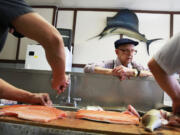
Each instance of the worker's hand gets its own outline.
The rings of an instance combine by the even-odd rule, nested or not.
[[[124,66],[121,65],[116,67],[112,70],[112,74],[116,76],[119,76],[120,80],[124,80],[130,78],[133,74],[133,70]]]
[[[52,104],[52,102],[50,98],[48,93],[33,93],[31,100],[32,104],[38,104],[42,105],[51,106]]]
[[[69,83],[69,81],[70,77],[69,79],[67,75],[62,75],[64,76],[58,76],[56,79],[55,76],[52,80],[52,88],[57,91],[58,95],[59,94],[65,91],[65,90]]]
[[[173,101],[173,113],[175,114],[179,114],[180,116],[180,97],[179,100]]]

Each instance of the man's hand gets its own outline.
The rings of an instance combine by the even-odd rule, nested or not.
[[[52,81],[52,88],[57,91],[58,94],[62,93],[63,92],[64,92],[69,83],[69,79],[71,79],[67,77],[69,76],[65,75],[63,76],[58,76],[58,78],[53,78]]]
[[[42,105],[51,106],[52,104],[52,102],[50,98],[48,93],[33,93],[31,99],[30,103],[31,102],[33,104],[38,104]]]
[[[180,116],[180,98],[179,100],[173,101],[173,113],[175,114],[179,114]]]
[[[120,80],[124,80],[133,76],[134,76],[134,70],[121,65],[116,67],[112,70],[113,75],[121,77],[120,78]]]

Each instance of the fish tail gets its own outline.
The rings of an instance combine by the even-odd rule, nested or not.
[[[144,128],[147,129],[145,130],[152,132],[154,131],[154,128],[152,126],[148,126]]]
[[[162,40],[162,38],[157,38],[155,39],[147,40],[146,44],[147,46],[147,52],[149,56],[149,47],[151,43],[155,41]]]

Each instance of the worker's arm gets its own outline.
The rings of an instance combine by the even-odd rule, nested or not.
[[[36,104],[47,105],[51,105],[52,103],[50,99],[48,94],[46,93],[33,93],[17,88],[1,79],[0,80],[0,100],[1,98],[5,99],[17,101],[25,103]]]
[[[50,65],[52,69],[53,76],[52,83],[52,88],[56,90],[60,93],[65,90],[66,86],[67,86],[66,81],[67,81],[65,75],[65,56],[64,45],[62,37],[58,31],[57,32],[56,28],[49,23],[37,13],[32,12],[32,13],[25,14],[21,16],[20,16],[13,20],[12,25],[16,28],[17,32],[18,32],[31,39],[35,40],[41,44],[45,50],[47,60]]]
[[[148,64],[149,67],[153,75],[160,86],[171,98],[173,101],[173,110],[175,113],[179,112],[180,114],[180,87],[179,83],[176,78],[167,74],[159,65],[154,59],[151,59]]]

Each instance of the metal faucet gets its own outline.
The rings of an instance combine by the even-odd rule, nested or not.
[[[66,103],[71,103],[71,76],[72,75],[68,74],[69,83],[68,88],[68,95]]]
[[[76,108],[77,108],[77,102],[81,101],[83,99],[79,98],[71,98],[71,74],[68,74],[69,84],[67,88],[68,94],[67,93],[67,98],[63,97],[62,96],[61,101],[63,101],[66,107],[67,106],[72,106]],[[71,101],[72,100],[74,101]]]
[[[77,108],[77,102],[81,101],[83,99],[79,98],[73,98],[74,103],[74,107]]]

